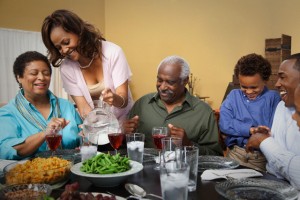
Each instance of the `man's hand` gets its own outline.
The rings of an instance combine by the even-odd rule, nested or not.
[[[250,133],[251,135],[257,133],[267,134],[271,134],[271,131],[269,127],[265,126],[259,126],[257,127],[251,127],[250,129]]]
[[[253,132],[249,139],[247,144],[246,145],[246,152],[253,152],[254,149],[259,149],[259,147],[262,141],[266,139],[271,136],[270,133],[260,132],[255,132],[254,134]]]
[[[125,120],[122,125],[123,127],[124,133],[132,133],[137,129],[139,121],[139,116],[134,116],[134,117],[128,120]]]
[[[188,146],[192,145],[192,143],[188,138],[186,134],[184,129],[177,127],[173,126],[175,125],[169,124],[168,125],[168,126],[170,130],[170,135],[173,137],[181,138],[182,140],[182,145],[184,146]]]

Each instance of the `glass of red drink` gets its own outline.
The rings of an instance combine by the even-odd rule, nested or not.
[[[109,140],[111,145],[114,149],[115,150],[115,154],[117,154],[117,151],[122,144],[123,142],[123,138],[124,140],[125,135],[121,130],[120,128],[114,128],[116,129],[111,129],[109,134],[108,135]]]
[[[155,145],[158,150],[159,161],[155,167],[153,168],[156,170],[160,170],[161,161],[161,157],[162,141],[161,143],[162,138],[164,138],[168,136],[168,128],[166,127],[153,127],[152,130],[152,135],[153,141]]]
[[[45,139],[47,143],[48,147],[52,152],[52,156],[56,155],[55,154],[56,149],[61,145],[62,138],[61,129],[62,128],[59,127],[55,128],[47,128],[46,130],[46,134]]]

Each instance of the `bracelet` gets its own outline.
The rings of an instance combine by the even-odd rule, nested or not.
[[[125,105],[125,100],[123,96],[119,95],[118,96],[122,98],[123,102],[121,106],[118,107],[121,108]]]

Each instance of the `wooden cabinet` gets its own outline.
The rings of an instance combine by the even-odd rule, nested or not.
[[[272,67],[272,75],[271,75],[267,85],[269,89],[276,89],[275,86],[277,79],[277,77],[278,69],[282,61],[289,57],[291,54],[291,36],[286,35],[282,34],[281,38],[274,38],[266,39],[265,42],[265,57],[270,63]]]

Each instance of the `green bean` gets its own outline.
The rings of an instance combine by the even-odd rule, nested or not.
[[[81,168],[80,166],[80,171],[88,173],[101,174],[107,174],[118,173],[122,172],[127,171],[130,169],[130,163],[128,157],[124,156],[124,157],[119,154],[114,155],[106,154],[99,154],[83,162]]]

